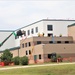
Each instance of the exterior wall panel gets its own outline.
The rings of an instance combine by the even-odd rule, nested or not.
[[[75,43],[75,26],[70,26],[72,27],[68,27],[68,36],[72,36]]]
[[[29,25],[25,27],[21,28],[21,30],[25,30],[26,31],[26,35],[27,33],[27,31],[30,30],[30,35],[27,35],[24,37],[27,38],[34,36],[38,36],[38,33],[40,33],[40,34],[44,33],[44,36],[48,36],[48,33],[53,33],[53,36],[60,36],[58,35],[62,34],[62,36],[68,36],[68,31],[67,26],[73,23],[75,23],[75,21],[74,20],[70,21],[72,20],[63,20],[65,21],[61,20],[53,20],[45,19],[47,20],[42,20]],[[23,38],[19,37],[21,38],[15,40],[15,46],[20,46],[20,40]],[[53,31],[48,31],[47,29],[47,25],[53,25]],[[38,32],[37,34],[36,32],[35,34],[35,27],[38,27]],[[31,30],[33,27],[34,31],[34,34],[31,34]],[[16,32],[18,31],[17,29]]]
[[[48,44],[44,45],[44,49],[43,47],[44,51],[44,54],[50,54],[48,53],[52,54],[51,53],[63,54],[67,53],[65,54],[75,53],[75,44]]]
[[[44,21],[43,23],[44,29],[43,30],[45,31],[42,31],[46,34],[44,35],[47,36],[47,33],[53,33],[54,36],[60,36],[58,35],[62,34],[62,36],[68,36],[68,31],[67,26],[73,23],[75,23],[75,21]],[[47,25],[53,25],[53,31],[48,31],[47,29]]]
[[[42,21],[37,23],[36,23],[32,25],[22,28],[21,30],[25,30],[26,31],[26,35],[25,38],[33,37],[34,36],[38,36],[38,33],[42,32],[41,33],[43,32],[43,22]],[[15,46],[20,46],[20,40],[23,38],[19,37],[21,38],[15,40],[15,44],[16,42]],[[33,27],[34,31],[34,34],[31,34],[31,30]],[[38,28],[38,32],[36,34],[35,29],[37,26]],[[27,34],[27,31],[30,30],[30,35]]]
[[[19,56],[18,50],[20,49],[15,49],[17,50],[13,50],[9,51],[13,54],[13,57]]]

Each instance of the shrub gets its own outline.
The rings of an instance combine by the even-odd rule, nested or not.
[[[59,62],[62,62],[63,58],[59,55],[58,54],[57,58]]]
[[[15,65],[19,65],[20,63],[20,57],[17,56],[13,58],[12,61],[12,63],[13,61]]]
[[[58,57],[55,56],[51,57],[51,61],[54,62],[58,61],[57,60],[57,58]]]
[[[58,35],[61,37],[62,37],[62,34]]]
[[[57,55],[52,57],[51,58],[52,63],[53,62],[57,62],[58,59],[58,62],[62,62],[63,58],[59,55]]]
[[[1,56],[1,61],[6,62],[11,62],[11,60],[13,56],[13,54],[8,50],[10,49],[6,49]]]
[[[24,56],[22,57],[21,58],[21,64],[24,65],[28,65],[28,57]]]

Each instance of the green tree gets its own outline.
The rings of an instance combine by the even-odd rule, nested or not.
[[[4,50],[3,54],[1,56],[1,61],[6,62],[11,62],[13,55],[7,48],[6,50]]]
[[[24,65],[28,65],[28,57],[24,56],[22,57],[21,58],[21,64]]]
[[[12,61],[13,61],[15,65],[19,65],[20,63],[20,57],[17,56],[13,58]]]

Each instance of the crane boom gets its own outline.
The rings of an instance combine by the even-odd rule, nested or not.
[[[14,31],[2,42],[1,44],[0,42],[0,48],[12,35],[13,33],[15,37],[16,36],[21,36],[26,33],[25,32],[23,29],[23,31],[19,30],[19,32],[18,30],[16,35]]]
[[[1,44],[0,42],[0,47],[9,39],[12,35],[13,34],[16,36],[14,32],[12,32]]]

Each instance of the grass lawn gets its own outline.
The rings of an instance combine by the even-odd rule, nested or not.
[[[67,64],[69,65],[62,65],[56,66],[58,65],[54,66],[46,66],[42,67],[28,68],[16,69],[8,70],[0,71],[0,75],[75,75],[75,64],[69,64],[71,65]]]

